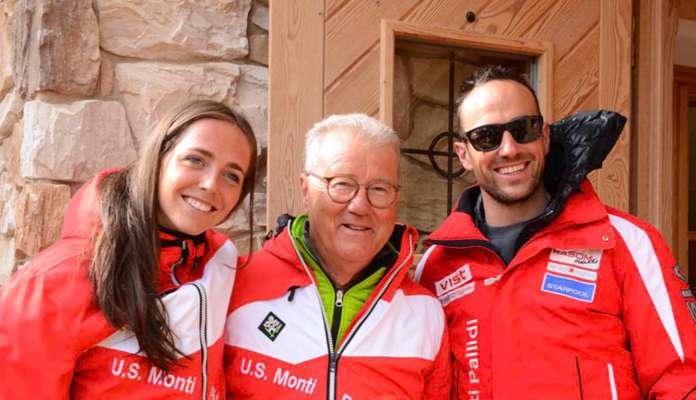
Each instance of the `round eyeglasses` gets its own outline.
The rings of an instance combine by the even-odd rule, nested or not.
[[[341,176],[326,177],[309,172],[306,172],[306,174],[326,182],[326,188],[329,198],[335,202],[344,204],[350,202],[358,193],[361,187],[365,187],[368,201],[374,208],[384,209],[392,205],[396,200],[400,187],[391,183],[382,181],[378,181],[364,185],[360,184],[355,180],[349,177]]]

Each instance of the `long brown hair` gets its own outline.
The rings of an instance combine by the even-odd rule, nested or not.
[[[251,127],[244,117],[223,104],[207,100],[195,100],[174,110],[162,119],[142,146],[139,158],[135,163],[121,171],[106,177],[100,187],[100,206],[101,228],[94,238],[94,249],[90,272],[90,277],[97,304],[111,325],[117,328],[127,328],[136,335],[141,350],[154,365],[166,370],[181,354],[176,346],[159,293],[159,252],[160,248],[157,217],[159,209],[158,183],[162,158],[175,146],[191,124],[202,119],[213,119],[231,122],[242,131],[250,147],[251,157],[245,176],[239,202],[235,206],[232,211],[237,209],[248,193],[250,201],[249,212],[250,239],[253,245],[253,199],[257,150],[255,136]]]

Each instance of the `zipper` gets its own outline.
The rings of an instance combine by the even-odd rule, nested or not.
[[[207,375],[208,353],[207,342],[208,340],[207,335],[207,296],[204,287],[198,283],[192,283],[192,285],[197,291],[199,298],[200,309],[199,316],[199,337],[201,348],[201,382],[202,386],[201,393],[201,399],[206,400],[207,394]]]
[[[176,276],[176,268],[184,264],[185,263],[189,253],[186,240],[181,241],[181,256],[179,260],[171,266],[170,280],[177,286],[181,286],[181,283]]]
[[[579,358],[576,356],[575,358],[577,374],[578,376],[578,381],[580,393],[580,400],[583,400],[584,398],[583,388],[582,383],[582,378],[581,371],[579,363]]]
[[[338,337],[342,315],[343,297],[344,293],[342,289],[335,290],[335,301],[334,305],[332,326],[331,328],[332,338],[338,343]]]
[[[322,300],[318,290],[318,286],[310,269],[305,262],[294,238],[289,234],[290,240],[297,257],[313,285],[315,290],[323,320],[323,324],[328,351],[329,362],[327,389],[327,400],[335,400],[335,386],[337,363],[332,336],[331,332],[328,327],[328,318],[324,309]],[[291,230],[294,221],[289,222],[287,229]]]
[[[364,313],[344,339],[344,340],[338,351],[334,350],[334,345],[332,331],[329,329],[328,318],[324,309],[322,300],[318,290],[318,286],[310,269],[305,262],[294,238],[289,234],[292,245],[301,264],[315,288],[315,291],[322,314],[324,324],[325,336],[327,340],[329,363],[327,389],[327,400],[336,400],[336,381],[338,364],[341,355],[362,325],[371,314],[386,291],[391,285],[396,277],[403,268],[406,262],[412,257],[413,253],[412,235],[408,234],[409,248],[409,252],[402,262],[392,270],[385,285],[381,289],[370,305],[368,310]],[[292,220],[289,225],[288,229],[292,229]],[[341,308],[343,306],[341,293]],[[334,322],[337,316],[334,313]]]

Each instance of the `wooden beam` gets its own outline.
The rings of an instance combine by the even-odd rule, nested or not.
[[[689,147],[688,115],[689,87],[680,83],[675,80],[675,127],[677,150],[675,161],[676,166],[674,208],[675,206],[675,234],[673,252],[675,257],[685,272],[689,271],[688,243],[689,239]]]
[[[393,105],[394,103],[394,68],[395,46],[395,38],[393,26],[393,21],[382,20],[380,30],[380,112],[379,116],[381,121],[390,127],[394,127]]]
[[[655,225],[662,233],[669,245],[674,245],[673,214],[672,200],[674,196],[673,167],[674,142],[673,117],[673,56],[677,25],[676,5],[674,0],[639,0],[639,17],[635,24],[638,32],[637,55],[637,68],[634,87],[634,109],[635,113],[633,135],[631,175],[631,212]]]
[[[286,212],[297,214],[302,211],[302,202],[299,186],[298,177],[302,170],[304,138],[304,133],[323,117],[324,31],[324,0],[274,0],[270,2],[269,85],[269,117],[267,179],[267,225],[270,229],[274,227],[277,216]]]
[[[597,173],[597,191],[604,202],[614,207],[627,211],[629,207],[629,188],[630,182],[629,173],[631,156],[630,151],[631,92],[632,22],[632,0],[602,0],[600,13],[599,86],[599,108],[614,110],[625,116],[628,120],[623,133],[612,151],[605,160],[601,169]]]

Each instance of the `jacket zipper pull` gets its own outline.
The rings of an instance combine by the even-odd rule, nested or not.
[[[340,308],[342,307],[343,303],[343,290],[340,290],[340,289],[336,291],[336,296],[335,307]]]
[[[188,250],[187,246],[186,241],[182,241],[181,249],[182,249],[180,258],[177,262],[172,265],[171,270],[170,276],[172,283],[177,286],[182,285],[176,276],[176,268],[185,263],[188,256]]]
[[[338,336],[340,328],[340,324],[342,317],[342,311],[344,292],[341,288],[335,291],[335,300],[334,305],[333,320],[331,324],[331,336],[336,346],[338,345]]]
[[[337,360],[338,358],[336,353],[335,352],[331,352],[329,356],[330,360],[329,366],[330,372],[335,373],[337,369]]]
[[[299,286],[292,286],[288,289],[290,293],[288,297],[288,302],[292,302],[294,298],[295,292],[295,290],[299,288]]]

